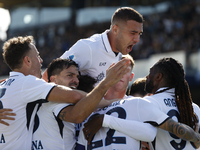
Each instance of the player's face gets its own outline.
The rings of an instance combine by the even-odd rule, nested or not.
[[[142,34],[143,30],[143,23],[139,23],[133,20],[128,20],[126,24],[125,23],[121,24],[118,25],[118,32],[115,43],[117,51],[120,52],[125,55],[132,51],[132,47],[139,42],[141,34]]]
[[[131,68],[131,66],[129,66],[131,71],[126,73],[127,74],[124,74],[119,82],[114,85],[112,85],[114,86],[110,88],[114,88],[116,92],[117,91],[123,91],[127,89],[129,83],[133,78],[133,74]]]
[[[78,68],[75,66],[73,65],[68,68],[63,70],[62,70],[60,74],[59,75],[55,75],[55,79],[56,77],[55,82],[57,84],[62,85],[73,88],[74,89],[76,89],[79,84],[79,75]]]
[[[42,68],[42,63],[43,61],[39,54],[38,50],[36,49],[35,45],[31,44],[30,45],[29,44],[30,50],[28,54],[30,59],[31,59],[31,63],[30,74],[35,76],[39,78],[43,77],[42,76],[41,71],[42,73],[41,66]]]
[[[155,81],[154,83],[157,73],[156,68],[153,66],[154,67],[150,68],[150,72],[148,76],[146,76],[147,80],[146,79],[145,89],[147,93],[155,93],[157,89],[156,90],[156,86]]]

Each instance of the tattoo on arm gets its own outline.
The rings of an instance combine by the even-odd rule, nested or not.
[[[177,122],[172,119],[169,119],[161,125],[159,127],[164,130],[166,130],[173,134],[174,134],[180,138],[186,140],[190,141],[195,142],[199,141],[199,134],[198,134],[190,127],[184,124],[180,123]]]
[[[60,119],[64,121],[65,121],[65,117],[66,113],[67,113],[65,109],[64,109],[60,112],[59,117]]]

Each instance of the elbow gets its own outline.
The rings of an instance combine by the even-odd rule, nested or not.
[[[145,138],[147,138],[143,141],[150,142],[154,141],[155,138],[157,133],[157,129],[155,127],[155,129],[149,132],[148,131],[148,135],[147,132]]]

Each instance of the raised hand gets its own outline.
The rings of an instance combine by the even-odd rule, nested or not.
[[[130,64],[130,60],[126,58],[125,58],[121,60],[116,64],[112,64],[106,71],[106,79],[105,77],[106,82],[110,85],[110,84],[112,85],[116,84],[120,79],[121,81],[122,76],[128,72],[130,71],[130,67],[128,67]]]

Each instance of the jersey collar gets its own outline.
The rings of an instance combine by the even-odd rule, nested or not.
[[[106,31],[102,33],[102,40],[105,47],[105,49],[108,53],[111,52],[112,52],[111,46],[109,42],[107,34],[109,30],[106,30]]]
[[[170,88],[169,90],[163,91],[165,92],[174,93],[175,92],[175,88]],[[158,92],[162,90],[169,88],[167,87],[161,87],[163,88],[159,88],[156,92]]]
[[[20,76],[24,76],[24,74],[19,72],[12,71],[12,73],[11,71],[9,75],[11,76],[9,77]]]

